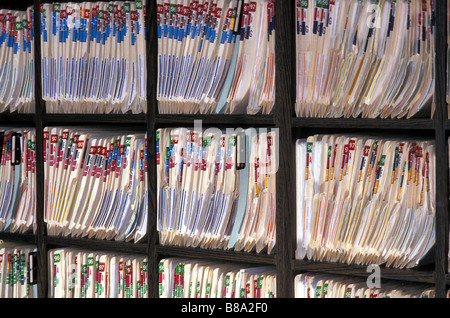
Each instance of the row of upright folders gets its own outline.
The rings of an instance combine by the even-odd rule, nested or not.
[[[108,131],[104,129],[73,128],[69,129],[58,127],[44,127],[44,166],[45,186],[44,217],[49,235],[57,235],[138,242],[145,238],[147,232],[148,200],[147,153],[147,139],[145,133]]]
[[[161,128],[156,131],[157,228],[160,244],[218,249],[233,249],[237,251],[272,253],[276,240],[276,181],[278,138],[276,129],[252,128],[233,130],[173,128]],[[149,185],[147,143],[147,136],[145,132],[109,130],[105,128],[81,127],[43,127],[44,205],[44,220],[48,235],[124,241],[137,243],[146,240],[147,229]],[[0,130],[0,232],[36,233],[36,137],[34,129],[16,129]]]
[[[157,227],[161,244],[220,249],[227,249],[272,253],[276,239],[276,177],[278,140],[276,131],[272,131],[262,128],[258,130],[251,128],[239,131],[225,131],[214,129],[165,128],[157,131]]]
[[[0,8],[0,114],[6,111],[24,113],[34,112],[35,106],[34,91],[35,93],[34,80],[34,22],[33,7],[30,7],[25,10],[8,10]]]
[[[72,248],[61,248],[59,249],[53,249],[48,251],[48,297],[53,298],[131,298],[135,299],[144,298],[148,298],[148,258],[142,255],[113,253],[101,251],[91,251]]]
[[[265,266],[253,267],[241,264],[224,263],[202,260],[197,260],[178,258],[162,259],[159,263],[159,298],[234,298],[238,299],[249,298],[276,298],[276,274],[275,267],[271,266]]]
[[[275,93],[275,27],[274,23],[275,11],[275,0],[227,0],[205,1],[174,0],[169,2],[157,0],[158,51],[158,81],[157,90],[158,108],[160,113],[205,114],[212,113],[253,114],[260,113],[269,114],[273,109]]]
[[[42,84],[42,96],[48,113],[141,113],[147,111],[147,83],[145,31],[145,15],[146,7],[145,0],[134,1],[46,3],[40,5],[40,21]]]
[[[23,233],[36,231],[36,222],[35,217],[36,211],[35,183],[36,185],[36,151],[35,147],[36,137],[34,129],[0,129],[0,232]]]
[[[297,0],[295,9],[296,59],[296,115],[300,117],[365,117],[374,118],[431,117],[434,112],[435,37],[434,1],[430,0],[325,0],[321,1]],[[272,112],[275,98],[275,0],[221,0],[213,1],[175,0],[168,2],[157,0],[156,8],[157,40],[157,64],[156,77],[158,113],[198,114],[220,113],[231,114],[267,114]],[[146,1],[42,3],[40,9],[40,37],[42,97],[48,113],[141,113],[147,111]],[[33,7],[23,11],[0,10],[0,111],[34,112],[34,50]]]
[[[22,242],[4,241],[0,239],[0,299],[7,298],[38,298],[37,285],[38,266],[37,257],[37,247],[34,245],[26,245]]]
[[[49,270],[48,274],[49,298],[148,298],[149,283],[148,278],[148,257],[141,255],[113,253],[101,251],[92,251],[73,248],[50,249],[48,253]],[[158,265],[158,273],[159,298],[276,298],[276,276],[274,267],[250,267],[245,265],[196,260],[173,258],[161,259]]]
[[[433,262],[431,255],[435,241],[435,182],[436,174],[434,141],[426,140],[400,140],[376,138],[368,136],[316,135],[297,141],[296,146],[297,240],[296,258],[364,265],[375,264],[398,268],[410,268]]]
[[[436,1],[428,0],[376,0],[330,0],[318,1],[296,0],[297,87],[296,114],[301,117],[347,117],[388,118],[415,117],[431,116],[434,112],[434,86],[435,80],[434,35],[435,31],[434,8]]]
[[[296,276],[294,282],[295,298],[435,298],[435,291],[433,287],[428,287],[425,285],[391,281],[381,283],[377,286],[375,282],[370,279],[367,280],[355,277],[316,273],[304,273]],[[449,292],[446,297],[449,297]]]

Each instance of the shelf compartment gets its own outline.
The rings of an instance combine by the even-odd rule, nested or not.
[[[219,261],[259,264],[271,265],[275,265],[276,261],[274,255],[250,253],[244,252],[238,252],[231,250],[224,250],[206,249],[186,247],[164,246],[157,246],[156,250],[159,258],[174,257],[205,259]]]
[[[373,272],[367,272],[367,266],[343,264],[344,263],[316,262],[299,260],[295,260],[293,268],[297,272],[317,272],[342,275],[351,276],[366,277],[370,276]],[[387,279],[434,284],[435,280],[434,269],[427,270],[421,269],[401,269],[387,268],[381,265],[380,268],[380,274],[382,279]]]

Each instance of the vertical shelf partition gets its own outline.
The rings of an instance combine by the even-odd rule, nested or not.
[[[147,84],[148,114],[103,115],[89,114],[47,114],[42,96],[39,8],[42,1],[33,0],[34,7],[35,47],[35,86],[36,114],[0,114],[0,123],[34,126],[36,130],[36,165],[37,231],[35,235],[24,235],[0,233],[0,238],[17,239],[35,243],[38,248],[38,290],[40,299],[48,296],[48,272],[47,251],[56,246],[71,246],[89,249],[98,249],[122,252],[129,251],[149,256],[149,298],[158,298],[158,263],[162,258],[171,256],[201,258],[222,261],[237,261],[252,264],[275,265],[277,275],[277,298],[294,298],[294,277],[298,272],[311,271],[368,277],[364,267],[343,264],[321,263],[295,259],[296,238],[295,219],[295,140],[311,133],[360,131],[383,134],[431,136],[436,141],[436,252],[434,269],[402,270],[382,268],[382,278],[435,284],[437,297],[445,297],[450,278],[448,271],[448,153],[447,140],[450,130],[450,122],[447,118],[445,95],[446,67],[446,1],[436,1],[436,112],[433,119],[344,119],[296,118],[294,110],[296,78],[295,23],[295,0],[276,0],[276,103],[273,115],[159,115],[156,96],[157,64],[156,0],[147,0],[147,14],[146,18],[147,38],[146,46],[148,79]],[[216,250],[162,246],[158,243],[156,193],[156,146],[155,135],[156,129],[163,127],[192,126],[195,119],[201,119],[204,126],[227,127],[273,127],[279,130],[279,167],[277,173],[277,206],[276,249],[273,255]],[[80,239],[47,236],[44,220],[44,191],[43,128],[48,125],[88,125],[131,127],[148,131],[148,176],[149,180],[148,233],[148,242],[138,244],[121,242]]]

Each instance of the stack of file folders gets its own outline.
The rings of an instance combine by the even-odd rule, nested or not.
[[[328,274],[304,273],[296,276],[294,282],[295,298],[434,298],[435,294],[434,288],[423,285],[416,284],[394,283],[393,281],[380,283],[380,286],[369,286],[368,281],[363,279],[352,277],[334,275]]]
[[[48,234],[55,236],[60,235],[67,236],[139,242],[145,237],[147,230],[148,187],[146,134],[126,133],[120,134],[116,131],[89,129],[85,127],[81,128],[66,129],[59,127],[44,127],[44,134],[45,218]]]
[[[157,148],[157,199],[158,213],[157,226],[160,244],[218,249],[230,249],[271,253],[275,244],[276,214],[276,176],[278,143],[276,130],[270,131],[262,127],[259,132],[255,129],[225,131],[210,128],[205,130],[180,128],[166,128],[157,130],[156,142]]]
[[[435,239],[435,148],[434,141],[380,139],[364,136],[317,135],[296,142],[297,244],[296,258],[364,265],[373,264],[384,264],[388,267],[401,268],[412,268],[429,262]]]
[[[35,129],[9,129],[0,129],[0,231],[5,232],[24,233],[36,230],[35,209],[36,202],[35,193],[36,176],[35,173],[36,164],[35,145]]]
[[[0,241],[0,298],[37,298],[37,251],[36,246],[26,245],[22,242],[10,242]]]
[[[135,0],[137,1],[42,3],[40,8],[41,25],[40,34],[41,38],[42,96],[48,113],[141,113],[147,111],[146,89],[147,85],[146,63],[145,14],[146,7],[145,0]]]
[[[300,117],[352,117],[385,118],[418,117],[431,116],[434,112],[435,61],[434,56],[434,36],[435,30],[434,5],[437,1],[429,0],[296,0],[297,89],[296,114]]]
[[[275,0],[217,0],[213,1],[201,0],[175,0],[169,1],[157,0],[158,51],[158,77],[157,94],[159,113],[207,114],[212,113],[254,114],[259,113],[269,114],[273,109],[275,94]]]
[[[194,260],[175,258],[168,258],[160,261],[159,266],[159,286],[160,298],[276,298],[276,276],[274,267],[250,267],[240,264],[221,263],[202,260]]]
[[[49,292],[48,296],[51,298],[148,298],[148,261],[145,256],[128,254],[114,254],[109,252],[80,250],[72,248],[50,249],[48,255],[49,271],[48,280]]]
[[[0,113],[7,112],[29,113],[34,112],[35,107],[34,88],[34,8],[30,7],[23,11],[1,9],[0,4]]]

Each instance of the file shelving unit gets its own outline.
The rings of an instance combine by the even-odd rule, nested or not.
[[[295,235],[295,140],[315,133],[356,131],[378,135],[403,135],[426,136],[436,141],[436,220],[435,264],[429,267],[409,270],[381,268],[382,278],[413,282],[435,284],[437,297],[445,297],[450,278],[447,268],[448,250],[448,208],[449,186],[447,138],[450,134],[450,122],[447,118],[445,97],[446,61],[446,1],[436,1],[436,112],[433,119],[348,119],[296,118],[294,110],[295,94],[295,0],[276,0],[276,104],[273,115],[158,115],[156,95],[157,45],[156,18],[156,0],[147,0],[147,38],[148,114],[104,114],[46,114],[41,89],[41,62],[39,27],[39,16],[40,0],[29,1],[19,6],[35,5],[35,78],[36,114],[0,114],[0,125],[36,127],[37,230],[35,234],[21,234],[0,233],[0,239],[12,239],[35,243],[38,248],[38,290],[40,299],[48,296],[47,252],[50,248],[67,246],[83,248],[91,250],[96,249],[118,252],[130,252],[149,256],[149,297],[158,298],[158,261],[164,257],[185,257],[211,260],[244,262],[255,265],[275,265],[277,273],[277,298],[294,298],[294,278],[297,273],[308,271],[367,277],[366,267],[334,263],[313,262],[295,259],[296,240]],[[217,250],[210,250],[159,245],[156,227],[156,144],[154,137],[156,129],[163,127],[193,126],[195,120],[202,120],[203,127],[278,127],[279,137],[279,167],[277,174],[277,210],[276,247],[273,255]],[[149,192],[148,241],[138,244],[122,242],[64,237],[54,237],[47,235],[43,216],[44,209],[43,128],[50,125],[67,126],[91,125],[120,127],[148,131]],[[0,3],[15,8],[20,4],[8,0]]]

